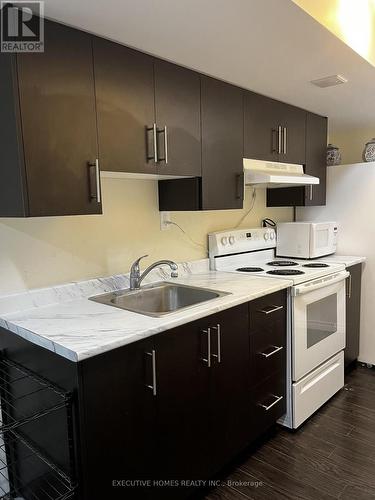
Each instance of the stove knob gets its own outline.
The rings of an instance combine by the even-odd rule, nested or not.
[[[230,246],[231,245],[233,245],[235,241],[235,240],[234,236],[230,236],[229,239]]]
[[[269,237],[269,233],[264,233],[264,237],[265,241],[268,241]]]
[[[274,240],[275,238],[275,233],[273,232],[271,232],[270,235],[271,240]]]
[[[227,243],[228,242],[228,238],[226,237],[222,237],[221,240],[222,245],[224,245],[224,247]]]

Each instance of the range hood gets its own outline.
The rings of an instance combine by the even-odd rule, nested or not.
[[[320,181],[318,177],[311,176],[304,173],[302,165],[275,162],[271,162],[249,159],[243,159],[245,185],[262,188],[274,188],[291,187],[318,184]]]

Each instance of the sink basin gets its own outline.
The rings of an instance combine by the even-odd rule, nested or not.
[[[230,294],[227,292],[223,292],[214,290],[167,282],[162,282],[151,285],[142,287],[141,289],[132,291],[128,290],[122,290],[92,297],[89,299],[97,302],[138,313],[150,316],[159,317],[171,313]]]

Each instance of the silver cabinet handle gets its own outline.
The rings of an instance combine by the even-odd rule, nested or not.
[[[154,160],[156,164],[158,161],[158,151],[157,134],[157,126],[155,122],[153,125],[153,135],[154,153]]]
[[[202,330],[202,331],[203,334],[207,334],[207,358],[202,358],[202,359],[207,365],[209,369],[211,366],[211,328],[207,328],[207,330]]]
[[[348,298],[351,299],[352,291],[352,276],[350,273],[347,279],[349,280],[349,283],[347,295]]]
[[[282,152],[282,128],[280,124],[278,127],[278,154],[281,154]]]
[[[152,160],[156,163],[159,161],[158,156],[158,142],[157,138],[158,132],[156,123],[154,123],[152,127],[146,127],[146,131],[148,134],[151,130],[153,134],[153,156],[147,155],[147,160]],[[147,144],[148,142],[148,137],[147,139]]]
[[[146,354],[152,358],[152,385],[145,384],[147,385],[145,386],[152,390],[154,396],[158,395],[157,394],[157,389],[156,370],[156,354],[155,350],[150,351],[152,352],[146,352]]]
[[[268,358],[272,356],[278,352],[282,350],[283,350],[283,346],[271,346],[274,347],[274,350],[268,353],[262,352],[261,351],[260,355],[266,358]]]
[[[283,129],[283,153],[286,154],[287,154],[287,129],[285,126]]]
[[[164,128],[164,136],[165,154],[165,163],[168,164],[168,130],[166,125]]]
[[[261,403],[259,403],[257,404],[265,410],[265,411],[269,411],[272,407],[279,403],[283,398],[283,396],[280,396],[272,395],[272,397],[276,398],[275,401],[268,406],[265,405]]]
[[[164,161],[166,165],[167,163],[168,165],[168,129],[165,125],[163,129],[156,129],[156,138],[159,135],[163,134],[164,136],[164,157],[159,157],[159,154],[158,156],[158,160],[156,161]],[[154,132],[154,136],[155,138],[155,134]]]
[[[96,159],[95,162],[90,162],[88,163],[90,170],[94,167],[95,171],[95,191],[94,193],[90,187],[90,199],[92,200],[96,199],[97,203],[101,203],[101,193],[100,174],[99,159]],[[93,184],[93,181],[92,176],[90,171],[90,186],[94,185]]]
[[[100,178],[100,174],[99,159],[96,159],[95,163],[96,179],[97,200],[98,203],[101,203],[101,191]]]
[[[309,200],[312,201],[313,199],[313,186],[311,183],[310,188]]]
[[[275,312],[279,310],[281,310],[285,307],[282,305],[280,306],[274,306],[269,309],[262,309],[257,312],[259,312],[267,315]]]
[[[219,364],[220,362],[221,364],[221,326],[220,324],[216,324],[218,325],[211,328],[214,329],[217,331],[217,354],[212,354],[213,357],[217,358]]]

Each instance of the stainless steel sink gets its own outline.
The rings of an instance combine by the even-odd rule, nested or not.
[[[138,290],[122,290],[92,297],[89,299],[97,302],[138,313],[150,316],[158,317],[218,298],[229,294],[228,292],[224,292],[203,288],[167,282],[162,282],[146,286]]]

